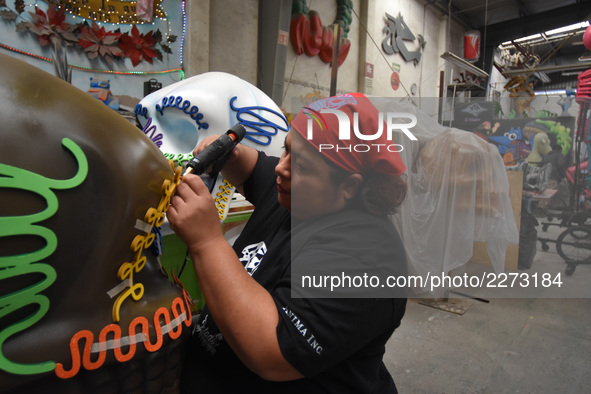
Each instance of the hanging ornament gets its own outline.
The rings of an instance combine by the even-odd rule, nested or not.
[[[591,50],[591,26],[590,26],[586,28],[586,29],[583,36],[583,42],[586,49]]]

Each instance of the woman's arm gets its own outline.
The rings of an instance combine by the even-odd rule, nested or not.
[[[217,211],[207,188],[199,177],[192,175],[187,175],[179,186],[168,212],[168,217],[171,227],[187,245],[195,266],[196,273],[210,311],[219,329],[230,346],[247,367],[264,379],[279,381],[298,379],[304,377],[287,362],[280,351],[276,330],[279,318],[277,308],[271,295],[253,279],[248,275],[232,248],[224,238],[219,223]]]

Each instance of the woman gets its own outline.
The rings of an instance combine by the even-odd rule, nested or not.
[[[292,121],[292,131],[286,136],[284,153],[279,160],[240,145],[225,165],[223,175],[257,208],[232,248],[223,237],[213,201],[201,179],[195,176],[185,177],[168,211],[171,227],[188,246],[206,302],[197,324],[182,383],[184,391],[209,393],[264,392],[396,392],[396,387],[382,361],[386,342],[402,319],[406,303],[405,298],[292,298],[291,267],[311,261],[318,265],[340,262],[348,266],[370,267],[373,261],[388,261],[401,275],[406,272],[405,252],[399,237],[387,216],[405,198],[406,186],[400,175],[406,169],[398,154],[383,149],[379,152],[365,152],[363,157],[353,150],[318,151],[320,144],[352,143],[338,140],[339,125],[336,116],[328,115],[320,122],[307,122],[311,115],[305,109]],[[337,108],[349,116],[351,128],[357,112],[359,129],[374,134],[379,125],[377,109],[364,96],[356,94],[329,98],[314,103],[315,108]],[[313,128],[313,139],[307,139],[309,125]],[[203,149],[210,140],[196,147],[195,153]],[[296,250],[292,253],[292,235]]]

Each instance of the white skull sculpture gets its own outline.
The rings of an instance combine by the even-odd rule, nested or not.
[[[176,83],[154,92],[147,96],[137,105],[135,110],[136,118],[142,127],[144,132],[161,150],[167,158],[183,162],[191,160],[193,149],[202,139],[212,135],[221,135],[237,123],[245,127],[247,133],[241,143],[270,155],[279,156],[289,127],[287,121],[280,108],[264,93],[252,84],[233,75],[221,72],[208,72]],[[228,186],[219,176],[212,191],[222,221],[226,217],[234,188]],[[224,199],[219,199],[221,189]]]

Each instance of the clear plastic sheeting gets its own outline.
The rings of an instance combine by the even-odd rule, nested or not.
[[[407,102],[391,98],[371,98],[378,110],[384,114],[393,113],[401,117],[400,121],[393,120],[392,124],[403,124],[414,115],[418,123],[408,130],[418,139],[414,141],[400,131],[394,130],[394,141],[403,146],[401,155],[407,167],[408,196],[399,210],[392,218],[401,235],[407,251],[409,266],[409,275],[417,275],[424,278],[446,274],[466,264],[472,258],[474,241],[486,242],[489,256],[495,272],[504,272],[506,246],[519,243],[519,236],[509,197],[509,184],[503,161],[496,148],[475,134],[467,131],[442,126],[428,115]],[[436,289],[412,287],[416,296],[441,296]]]

